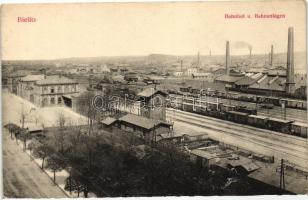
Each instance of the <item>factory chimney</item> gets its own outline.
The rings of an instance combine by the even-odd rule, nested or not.
[[[273,66],[273,56],[274,54],[273,45],[271,45],[271,49],[270,58],[270,66]]]
[[[286,93],[289,94],[294,94],[295,90],[294,75],[294,38],[293,31],[294,33],[293,27],[289,27],[288,32],[288,42],[287,59],[287,71],[286,88]]]
[[[226,72],[228,76],[230,73],[229,67],[230,63],[230,54],[229,45],[229,41],[227,41],[226,44]]]
[[[251,58],[252,54],[252,49],[250,47],[249,52],[249,58]]]

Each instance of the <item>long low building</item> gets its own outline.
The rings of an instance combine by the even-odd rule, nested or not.
[[[145,139],[147,141],[156,141],[156,136],[160,135],[161,134],[171,133],[172,131],[173,124],[163,121],[144,117],[137,115],[132,114],[128,114],[124,116],[117,119],[109,117],[101,121],[101,124],[106,128],[111,128],[115,127],[120,129],[124,131],[131,132],[135,133],[138,136]]]

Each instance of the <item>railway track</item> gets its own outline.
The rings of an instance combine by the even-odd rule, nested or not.
[[[212,97],[203,97],[200,99],[202,103],[207,101],[215,103],[217,102],[217,98],[219,103],[229,104],[237,106],[246,106],[250,108],[256,108],[256,103],[240,101],[239,100],[227,99]],[[307,121],[307,111],[305,110],[296,109],[292,108],[286,108],[286,119],[289,120],[294,120],[299,122],[306,123]],[[258,115],[262,115],[270,117],[272,117],[280,119],[284,119],[284,111],[281,107],[277,106],[273,106],[275,108],[267,110],[269,109],[257,108],[258,114]],[[169,97],[181,99],[182,97],[183,96],[176,95],[172,95]],[[186,100],[191,101],[193,101],[193,98],[187,97],[186,96]]]
[[[269,131],[252,127],[247,127],[246,125],[242,125],[226,121],[199,115],[176,110],[172,109],[167,109],[167,118],[173,120],[179,121],[202,128],[206,128],[207,131],[213,131],[212,135],[216,132],[222,133],[222,134],[235,137],[243,141],[249,142],[253,152],[254,144],[271,150],[275,157],[285,158],[284,159],[288,158],[289,161],[305,168],[307,168],[308,160],[308,143],[305,139],[297,138],[293,136],[281,134],[277,132]]]

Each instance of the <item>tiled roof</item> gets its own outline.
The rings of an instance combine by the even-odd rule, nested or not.
[[[40,80],[36,82],[39,85],[45,85],[62,84],[70,84],[77,83],[77,81],[73,80],[63,76],[59,76],[53,75],[55,76],[48,76],[44,79]]]
[[[43,79],[44,79],[44,75],[40,74],[42,75],[28,75],[22,78],[21,77],[21,81],[27,81],[25,82],[30,81],[37,81]]]
[[[118,119],[121,121],[123,121],[146,129],[151,129],[158,125],[163,124],[170,126],[172,125],[168,123],[158,120],[151,119],[136,115],[132,114],[128,114]]]

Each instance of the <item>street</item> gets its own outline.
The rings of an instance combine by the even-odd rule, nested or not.
[[[65,198],[66,196],[61,189],[58,188],[52,181],[39,167],[34,161],[30,161],[29,155],[23,152],[22,148],[15,143],[15,141],[10,139],[10,135],[6,129],[3,129],[3,180],[4,190],[3,188],[4,197],[15,198]]]

